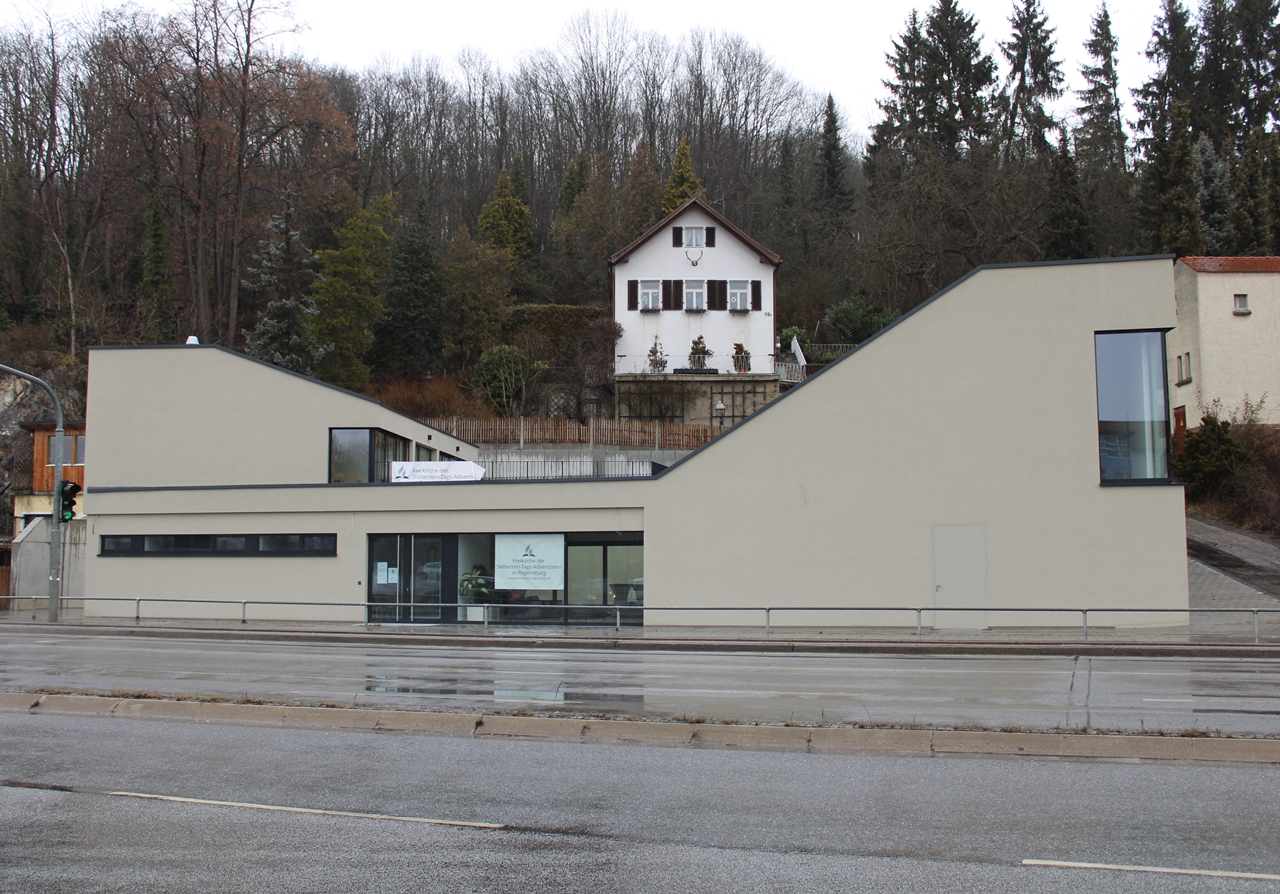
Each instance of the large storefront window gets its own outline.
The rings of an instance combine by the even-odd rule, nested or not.
[[[472,623],[642,624],[644,603],[643,536],[641,532],[607,533],[408,535],[370,535],[369,620],[430,621]]]
[[[1164,350],[1164,333],[1160,331],[1095,333],[1101,482],[1105,484],[1167,482],[1169,478],[1168,455],[1169,432]]]

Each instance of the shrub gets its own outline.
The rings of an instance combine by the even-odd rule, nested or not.
[[[865,293],[859,293],[853,297],[830,307],[822,320],[824,328],[835,341],[842,343],[857,344],[868,339],[897,318],[897,314],[881,305]]]
[[[377,383],[366,390],[366,395],[381,401],[389,407],[407,415],[420,419],[452,416],[469,417],[488,417],[493,415],[492,410],[461,385],[458,380],[448,375],[438,375],[428,379],[418,380],[400,378]]]
[[[1240,443],[1230,435],[1231,423],[1211,413],[1203,417],[1201,427],[1186,434],[1181,451],[1172,458],[1171,466],[1176,476],[1186,484],[1186,499],[1193,503],[1230,496],[1232,481],[1244,456]]]

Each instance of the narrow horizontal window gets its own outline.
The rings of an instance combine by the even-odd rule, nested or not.
[[[331,557],[337,555],[337,534],[235,534],[231,535],[103,535],[100,539],[100,556],[260,556],[267,557],[308,556]]]

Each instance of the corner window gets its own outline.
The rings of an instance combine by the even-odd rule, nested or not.
[[[1169,480],[1168,455],[1169,432],[1163,331],[1158,331],[1095,333],[1100,473],[1102,484],[1135,483],[1163,483]]]
[[[1233,315],[1249,315],[1251,312],[1248,306],[1248,294],[1234,294],[1233,299]]]
[[[685,280],[684,285],[684,311],[704,311],[706,307],[706,280]]]
[[[749,281],[729,281],[728,292],[730,311],[751,311]]]
[[[661,283],[657,280],[640,281],[639,310],[644,311],[661,311]]]
[[[347,429],[335,428],[330,430],[330,483],[361,483],[390,481],[390,469],[392,461],[408,461],[412,441],[379,429]]]
[[[705,239],[704,227],[683,227],[683,245],[686,247],[704,247]]]

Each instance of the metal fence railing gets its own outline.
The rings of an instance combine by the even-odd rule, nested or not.
[[[573,444],[683,450],[695,450],[720,433],[715,426],[628,419],[591,418],[585,423],[563,417],[472,418],[464,417],[423,417],[419,422],[475,444],[494,445]]]
[[[595,460],[587,458],[551,460],[477,460],[485,470],[485,479],[496,480],[651,477],[654,473],[654,463],[649,460]]]
[[[899,613],[906,617],[914,616],[915,639],[922,639],[924,614],[944,612],[949,615],[1048,614],[1079,616],[1084,642],[1089,640],[1089,615],[1143,616],[1156,615],[1243,615],[1252,619],[1254,643],[1262,642],[1258,615],[1280,615],[1280,608],[1128,608],[1100,607],[1088,608],[1062,607],[940,608],[928,606],[649,606],[634,604],[600,605],[568,605],[561,603],[532,603],[517,607],[550,610],[567,616],[574,612],[587,613],[602,626],[622,627],[624,618],[642,619],[653,613],[708,612],[762,613],[765,636],[771,635],[773,614],[790,612],[873,613]],[[481,609],[480,626],[521,620],[504,617],[504,613],[516,607],[509,603],[435,603],[413,602],[342,603],[281,600],[240,600],[188,599],[175,597],[64,597],[59,602],[109,602],[134,604],[134,622],[142,621],[142,605],[224,605],[239,608],[239,622],[247,625],[249,606],[316,607],[330,609],[357,609],[363,612],[407,609],[420,614],[424,610],[466,610]],[[40,604],[47,604],[47,597],[27,600],[34,618]],[[287,620],[278,618],[258,618],[262,621]],[[155,619],[173,618],[159,614]]]

